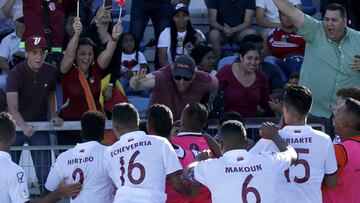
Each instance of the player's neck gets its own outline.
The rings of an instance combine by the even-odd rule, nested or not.
[[[6,145],[2,143],[0,143],[0,151],[2,151],[9,152],[10,150],[10,146],[8,145]]]
[[[353,129],[349,129],[347,130],[343,130],[345,131],[341,133],[340,136],[342,140],[350,139],[351,138],[356,136],[360,136],[360,131],[352,130]]]
[[[295,117],[286,119],[286,124],[288,125],[292,125],[299,126],[306,125],[307,121],[307,120],[306,116],[305,118],[293,118]]]
[[[118,133],[118,137],[120,137],[125,134],[136,131],[140,130],[138,129],[134,129],[136,128],[132,129],[124,129],[119,131]]]

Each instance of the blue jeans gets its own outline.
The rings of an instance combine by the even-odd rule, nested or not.
[[[171,12],[172,4],[168,3],[150,2],[146,0],[133,0],[131,5],[130,28],[130,32],[135,35],[136,42],[140,43],[141,40],[145,31],[146,26],[150,18],[151,18],[153,24],[154,30],[155,39],[157,40],[160,34],[165,28],[170,26],[171,18]]]
[[[34,165],[36,174],[40,188],[40,193],[44,193],[45,191],[45,184],[51,165],[51,151],[49,150],[31,150],[31,155]],[[22,132],[17,132],[16,135],[16,139],[12,146],[23,146],[25,142],[30,146],[49,146],[50,144],[50,138],[48,132],[40,131],[36,132],[35,132],[33,136],[29,137],[25,136]],[[11,151],[10,153],[12,157],[12,159],[15,163],[19,163],[21,152],[22,151]]]
[[[271,64],[279,70],[279,72],[281,72],[282,77],[286,83],[290,79],[288,78],[291,73],[295,72],[299,72],[301,68],[302,62],[303,61],[292,61],[282,60],[274,56],[267,56],[266,58],[265,56],[264,62],[270,63]],[[296,57],[295,54],[294,56]]]

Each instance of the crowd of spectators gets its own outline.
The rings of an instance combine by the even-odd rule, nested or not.
[[[130,11],[130,30],[125,32],[122,26],[121,18],[113,15],[111,7],[100,6],[93,8],[93,0],[80,0],[79,9],[74,1],[66,0],[33,1],[5,0],[0,3],[0,90],[6,93],[7,109],[14,118],[21,129],[13,145],[22,145],[27,142],[31,145],[50,145],[49,134],[38,131],[36,126],[28,125],[28,122],[49,120],[54,126],[61,126],[63,121],[79,121],[87,110],[100,111],[110,119],[112,108],[115,104],[129,101],[128,97],[149,97],[150,105],[163,104],[169,108],[175,120],[181,119],[184,108],[189,104],[195,102],[202,103],[210,115],[216,115],[216,119],[227,112],[236,112],[245,118],[282,116],[282,102],[284,91],[290,83],[306,86],[312,92],[313,102],[309,117],[318,117],[324,119],[328,126],[332,126],[333,115],[344,100],[338,101],[336,92],[345,87],[357,89],[360,85],[360,32],[356,31],[359,26],[360,19],[354,11],[357,7],[356,1],[320,1],[323,17],[320,21],[303,13],[300,0],[211,0],[205,1],[208,11],[209,29],[204,33],[191,22],[190,1],[172,0],[133,0]],[[154,68],[140,46],[148,20],[152,20],[156,45]],[[79,132],[57,132],[57,145],[72,145],[83,142]],[[236,44],[240,47],[229,63],[219,67],[220,61],[228,57],[222,50],[222,44]],[[49,166],[50,152],[44,150],[39,157],[32,155],[37,165]],[[42,190],[46,179],[41,174],[47,174],[50,168],[40,167],[35,170]],[[56,92],[57,87],[61,89],[62,100],[60,105],[62,109],[56,109]],[[12,153],[14,160],[18,161],[20,153]],[[346,104],[351,106],[351,100]],[[341,114],[347,110],[341,109]]]

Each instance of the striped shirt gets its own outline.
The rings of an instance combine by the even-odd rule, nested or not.
[[[311,113],[314,115],[329,118],[331,115],[331,105],[336,102],[336,91],[345,86],[360,86],[360,71],[355,71],[350,68],[349,65],[356,54],[360,54],[360,33],[350,28],[346,28],[346,34],[339,44],[336,43],[328,39],[325,34],[323,23],[305,14],[305,22],[298,30],[298,34],[302,36],[306,42],[305,55],[301,70],[299,83],[309,88],[313,94],[313,105]]]

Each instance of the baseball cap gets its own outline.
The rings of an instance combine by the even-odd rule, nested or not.
[[[37,48],[41,48],[45,49],[47,48],[47,44],[46,39],[40,36],[39,36],[33,35],[35,36],[32,36],[26,39],[25,44],[25,50],[27,51]]]
[[[15,12],[13,16],[13,22],[18,21],[22,23],[24,23],[24,19],[22,10],[21,9],[16,11]]]
[[[172,73],[173,73],[173,77],[179,76],[187,78],[189,78],[189,79],[193,77],[195,70],[195,66],[196,66],[194,61],[191,57],[186,55],[182,55],[175,58]]]
[[[184,12],[188,14],[189,16],[189,12],[188,7],[186,4],[182,3],[178,3],[174,5],[172,15],[173,17],[176,13],[180,12]]]

